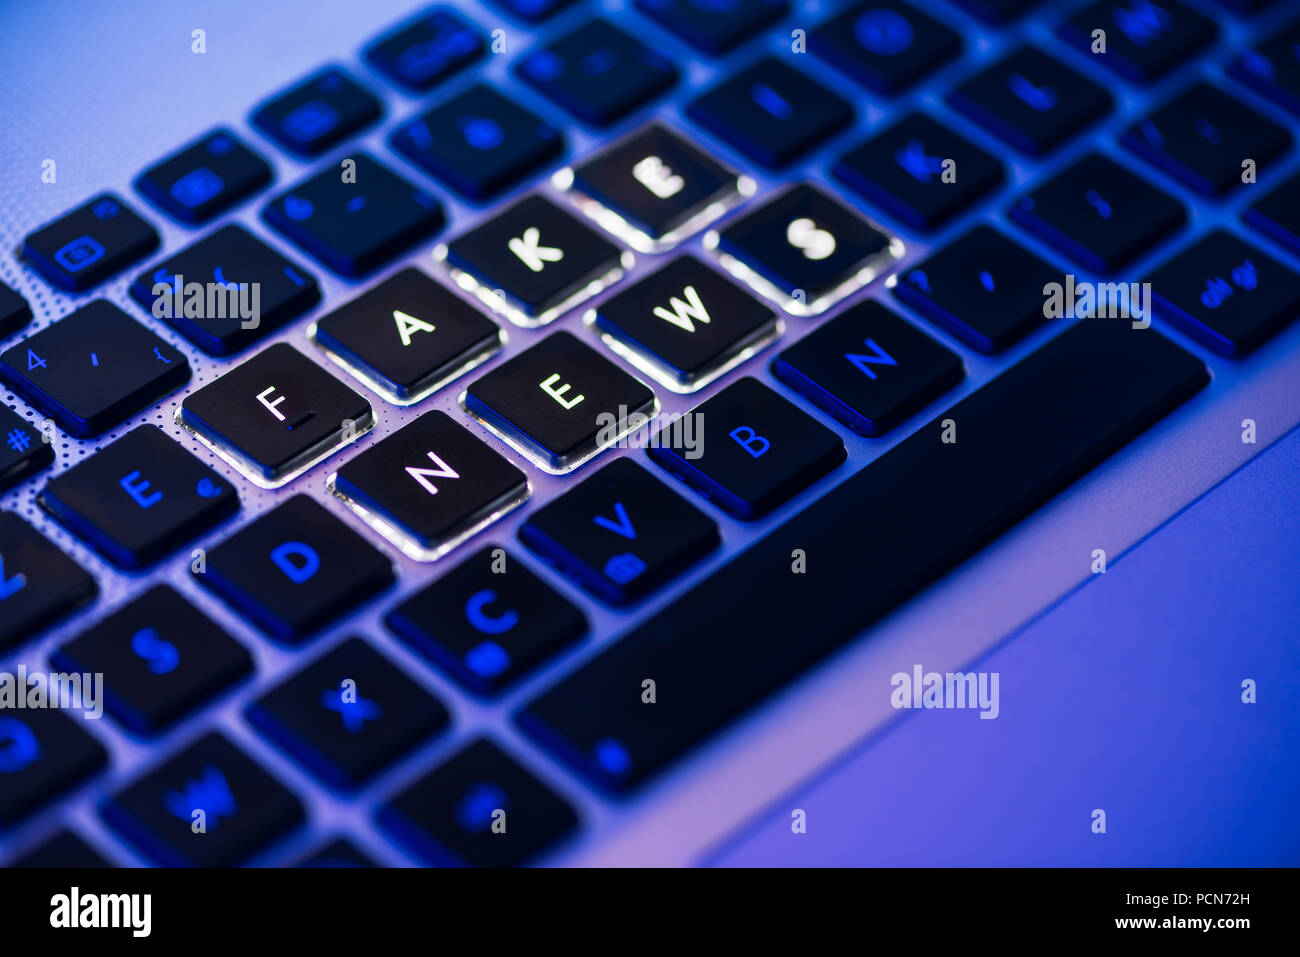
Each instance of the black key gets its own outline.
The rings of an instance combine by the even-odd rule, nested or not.
[[[273,637],[286,642],[300,641],[343,615],[348,614],[395,581],[391,561],[313,499],[301,494],[292,496],[207,552],[205,566],[194,570],[195,578]]]
[[[869,300],[853,306],[782,352],[771,364],[774,376],[859,434],[871,437],[883,434],[960,382],[965,373],[960,358],[875,301]]]
[[[259,105],[253,113],[252,122],[263,133],[285,149],[301,157],[314,157],[379,119],[382,114],[382,105],[378,99],[339,67],[329,66],[312,75],[278,96]],[[337,171],[331,171],[337,180]]]
[[[530,22],[540,22],[572,4],[576,0],[491,0],[492,4],[521,19]]]
[[[782,167],[850,123],[855,115],[852,106],[840,96],[774,57],[767,56],[735,76],[717,85],[686,106],[688,116],[755,161],[772,168]]]
[[[923,113],[912,113],[843,156],[834,166],[833,174],[904,223],[922,229],[931,230],[966,209],[1004,181],[1003,167],[997,159]]]
[[[159,237],[154,228],[114,194],[103,193],[58,219],[29,234],[24,240],[20,254],[40,275],[57,288],[70,292],[80,292],[97,285],[151,252],[159,245]]]
[[[190,380],[191,370],[186,357],[107,300],[92,301],[0,354],[0,378],[69,434],[82,439],[97,436],[164,398]]]
[[[1106,275],[1114,273],[1183,225],[1187,216],[1181,203],[1100,153],[1088,153],[1060,173],[1019,198],[1008,211],[1011,218],[1083,266]]]
[[[249,652],[169,585],[156,585],[55,651],[51,659],[57,667],[69,672],[103,674],[106,692],[105,705],[110,714],[133,732],[144,735],[156,734],[253,672],[253,662]]]
[[[92,577],[14,512],[0,512],[0,650],[19,644],[33,637],[40,631],[93,600],[98,590]]]
[[[454,190],[473,200],[487,200],[561,154],[565,145],[561,132],[523,107],[505,98],[493,88],[479,83],[398,127],[390,139],[393,148]]]
[[[577,828],[577,817],[569,804],[487,739],[479,738],[380,807],[378,814],[379,825],[428,864],[443,866],[511,867],[528,863]]]
[[[1300,51],[1300,20],[1296,20],[1250,48],[1228,68],[1228,73],[1240,82],[1257,91],[1295,114],[1300,114]]]
[[[232,131],[224,127],[213,130],[140,174],[134,182],[135,188],[159,208],[183,223],[197,225],[208,221],[269,184],[272,178],[272,170],[265,160],[240,140]]]
[[[61,829],[42,844],[12,861],[7,867],[20,868],[64,869],[109,868],[114,865],[76,834],[68,829]]]
[[[465,409],[543,468],[557,474],[571,471],[631,430],[644,424],[657,403],[652,390],[566,331],[557,332],[500,365],[468,386],[464,400]]]
[[[257,699],[246,709],[250,722],[330,786],[355,789],[422,742],[443,730],[450,720],[445,707],[360,638],[351,637]]]
[[[315,277],[233,222],[219,229],[139,276],[130,289],[131,295],[148,313],[166,321],[209,355],[225,356],[246,348],[306,312],[321,299]]]
[[[1198,82],[1125,132],[1120,140],[1125,146],[1196,191],[1209,196],[1222,195],[1243,182],[1243,161],[1250,158],[1258,168],[1290,149],[1292,137],[1286,129],[1209,84]]]
[[[369,523],[411,557],[420,561],[432,561],[523,502],[530,494],[525,474],[443,412],[434,409],[404,426],[346,462],[327,484]]]
[[[715,55],[726,53],[785,16],[789,9],[788,0],[633,0],[637,9],[700,50]]]
[[[285,342],[275,344],[189,395],[181,403],[179,422],[256,484],[269,488],[280,486],[368,430],[375,420],[368,401]]]
[[[714,522],[628,457],[613,462],[531,515],[518,531],[521,542],[600,600],[623,606],[644,597],[717,548],[721,540]]]
[[[354,178],[348,181],[340,168],[327,168],[273,200],[263,209],[263,218],[308,253],[342,276],[355,277],[367,274],[442,228],[446,221],[442,207],[431,195],[417,188],[363,152],[357,152],[342,161],[355,163]]]
[[[1064,40],[1126,79],[1141,83],[1151,83],[1179,65],[1192,59],[1217,38],[1218,31],[1213,21],[1175,0],[1134,0],[1128,3],[1117,3],[1113,0],[1099,0],[1080,9],[1060,26],[1059,33]],[[1104,53],[1094,50],[1094,31],[1101,29],[1105,35]]]
[[[813,30],[808,37],[809,49],[873,92],[888,95],[898,93],[961,53],[962,41],[958,34],[938,21],[907,4],[893,0],[869,0],[857,4]]]
[[[488,545],[443,576],[414,594],[387,614],[385,624],[401,638],[471,690],[483,694],[495,693],[583,636],[589,628],[582,612],[500,548]]]
[[[316,322],[308,333],[314,341],[357,378],[395,404],[412,405],[487,358],[501,347],[503,336],[499,327],[463,300],[412,266],[392,275],[377,286]]]
[[[1045,320],[1043,287],[1050,282],[1062,283],[1064,274],[988,225],[978,225],[901,275],[893,294],[959,340],[986,354],[995,354],[1012,346]]]
[[[83,728],[87,721],[52,708],[44,709],[0,710],[0,828],[9,826],[101,769],[107,762],[107,751]]]
[[[168,867],[225,867],[240,863],[303,823],[304,809],[296,797],[220,733],[208,733],[104,802],[100,813],[119,835],[156,863]]]
[[[14,334],[28,323],[33,316],[30,306],[20,294],[0,281],[0,340]]]
[[[949,0],[954,4],[988,24],[1001,25],[1016,19],[1039,4],[1042,0]]]
[[[458,282],[473,287],[483,300],[521,326],[543,325],[621,277],[623,266],[631,261],[618,248],[568,212],[539,195],[530,195],[476,228],[456,238],[445,247],[445,258]]]
[[[957,422],[958,442],[945,445],[939,419],[913,433],[633,630],[621,636],[523,709],[519,719],[526,731],[604,789],[628,791],[780,688],[1020,520],[1203,387],[1209,379],[1203,364],[1151,330],[1132,330],[1127,322],[1085,319],[941,415]],[[657,704],[642,703],[642,681],[656,681]],[[791,554],[796,548],[807,558],[802,574],[791,573]],[[1105,369],[1105,387],[1098,388],[1099,369]]]
[[[444,7],[432,7],[390,31],[367,47],[364,54],[367,61],[392,81],[413,93],[425,92],[481,57],[486,50],[481,34],[454,11]]]
[[[342,838],[337,838],[321,846],[294,864],[294,868],[371,868],[381,866],[357,848],[352,842]]]
[[[0,492],[19,483],[31,475],[52,465],[55,457],[52,445],[38,429],[7,406],[0,405]]]
[[[1065,65],[1057,58],[1031,47],[1023,47],[963,83],[947,96],[947,101],[952,107],[1020,151],[1034,155],[1046,153],[1076,135],[1111,109],[1114,100],[1106,90]]]
[[[1214,230],[1155,270],[1147,277],[1157,310],[1181,331],[1220,355],[1240,358],[1300,316],[1300,274],[1222,229]]]
[[[119,567],[134,570],[154,564],[238,511],[239,498],[234,488],[217,473],[151,423],[140,426],[51,479],[39,495],[38,502],[68,528]]]
[[[1243,220],[1252,227],[1288,249],[1293,254],[1300,255],[1300,176],[1294,176],[1266,194],[1243,213]]]
[[[779,335],[782,326],[773,312],[694,257],[684,255],[594,309],[594,324],[614,350],[670,388],[680,392],[695,391],[745,359]]]

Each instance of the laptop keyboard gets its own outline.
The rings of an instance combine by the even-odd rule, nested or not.
[[[28,234],[17,254],[43,283],[89,297],[33,333],[27,298],[0,285],[0,379],[18,398],[0,413],[0,487],[21,495],[109,564],[86,567],[13,510],[0,514],[0,648],[10,655],[78,615],[49,653],[56,669],[104,673],[109,720],[144,741],[185,725],[142,771],[98,793],[95,815],[141,861],[165,865],[286,864],[280,841],[312,818],[314,789],[347,802],[367,827],[322,841],[298,866],[367,866],[388,860],[501,867],[536,862],[584,829],[584,807],[640,786],[996,538],[1211,382],[1199,348],[1233,360],[1261,347],[1300,313],[1300,177],[1286,174],[1300,102],[1296,24],[1175,0],[1037,6],[1024,0],[822,3],[638,0],[616,14],[585,0],[502,0],[489,8],[420,10],[351,49],[320,50],[322,67],[243,109],[248,133],[215,125],[135,176],[139,202],[105,191]],[[94,728],[51,711],[0,712],[0,829],[67,802],[116,757]],[[1074,263],[1084,274],[1151,282],[1160,332],[1094,318],[1048,333],[1043,287],[1065,281]],[[47,826],[24,837],[21,864],[102,859],[75,829]],[[289,776],[203,716],[221,698],[250,732],[306,774]],[[497,11],[535,31],[490,72]],[[461,720],[469,709],[522,731],[508,746]],[[133,315],[92,291],[129,272]],[[140,572],[121,603],[98,597],[116,568]],[[952,404],[972,362],[998,371]],[[296,172],[275,186],[265,150],[294,159]],[[159,251],[164,216],[190,231]],[[222,219],[247,203],[261,216],[254,227]],[[194,364],[158,332],[175,330],[197,352]],[[414,755],[433,740],[454,742],[435,763]],[[383,641],[350,622],[373,609]],[[384,85],[422,99],[397,112]],[[147,572],[174,566],[187,574],[164,584]],[[498,524],[519,510],[513,542]]]

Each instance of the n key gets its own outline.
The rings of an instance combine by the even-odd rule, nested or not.
[[[15,513],[0,511],[0,651],[21,643],[93,600],[98,590],[94,579],[70,558]]]
[[[160,244],[155,230],[114,194],[103,193],[59,219],[38,229],[25,238],[20,255],[44,278],[60,290],[78,292],[92,288],[151,252]]]

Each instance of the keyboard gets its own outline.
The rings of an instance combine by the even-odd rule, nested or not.
[[[1138,439],[1234,384],[1236,371],[1277,351],[1300,310],[1300,173],[1296,160],[1300,23],[1283,3],[1135,0],[1040,5],[1029,0],[722,0],[505,0],[414,7],[356,43],[319,48],[314,67],[192,122],[194,132],[123,179],[104,177],[52,217],[13,212],[24,232],[0,269],[0,672],[103,675],[102,720],[0,700],[0,861],[10,866],[512,866],[554,863],[812,671]]]

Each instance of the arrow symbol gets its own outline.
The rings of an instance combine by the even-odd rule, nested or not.
[[[557,262],[563,259],[563,252],[560,248],[540,246],[540,230],[534,226],[525,230],[522,238],[511,238],[508,243],[508,248],[534,272],[541,272],[546,262]]]

